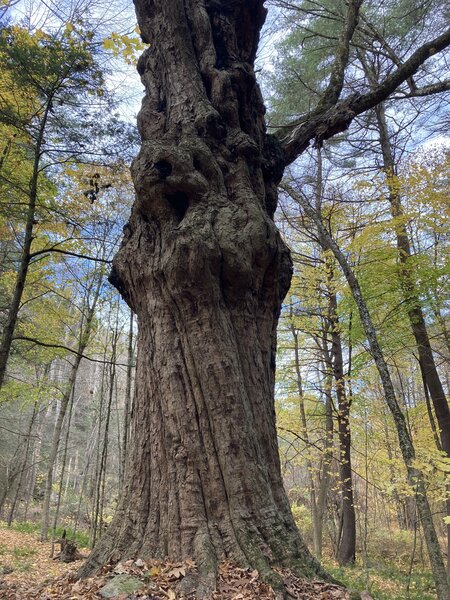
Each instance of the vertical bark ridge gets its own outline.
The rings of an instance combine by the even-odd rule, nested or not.
[[[214,488],[218,491],[216,494],[217,498],[222,498],[221,507],[228,507],[229,501],[223,471],[220,461],[220,456],[214,441],[212,424],[204,394],[199,384],[200,380],[199,374],[194,362],[190,358],[192,355],[192,349],[189,344],[189,338],[184,330],[186,346],[189,351],[184,353],[183,357],[185,369],[184,372],[187,376],[185,386],[189,390],[194,402],[195,420],[197,427],[197,432],[199,443],[199,449],[206,448],[208,465],[207,471],[210,477],[212,475],[215,482]],[[213,511],[214,507],[210,506],[209,494],[205,493],[200,471],[198,471],[198,476],[203,505],[205,510],[206,522],[212,521]],[[230,515],[221,510],[220,521],[226,520],[231,522]],[[216,551],[219,550],[216,535],[211,534],[211,538]],[[198,399],[193,392],[195,388],[199,389],[200,393]],[[180,318],[180,325],[185,329],[183,320]],[[228,534],[224,531],[221,537],[225,537]],[[209,457],[213,457],[212,461]]]

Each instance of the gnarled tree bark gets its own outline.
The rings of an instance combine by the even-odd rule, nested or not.
[[[273,139],[266,134],[263,102],[253,69],[259,34],[266,12],[260,0],[244,2],[136,1],[136,6],[141,30],[150,47],[137,64],[147,92],[138,121],[143,145],[132,167],[137,197],[120,251],[115,259],[111,279],[137,315],[139,330],[132,438],[125,491],[118,513],[81,573],[85,575],[106,561],[132,555],[180,558],[195,557],[201,578],[196,591],[199,596],[213,589],[217,562],[225,556],[256,569],[275,587],[280,583],[269,565],[284,564],[306,576],[327,576],[310,554],[297,531],[282,483],[275,426],[274,387],[276,328],[281,305],[291,280],[291,257],[272,220],[277,201],[277,186],[284,168]]]

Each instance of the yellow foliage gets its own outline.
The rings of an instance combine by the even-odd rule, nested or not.
[[[114,32],[110,34],[110,36],[104,39],[102,44],[104,49],[112,52],[113,56],[123,58],[127,64],[135,64],[140,53],[145,49],[145,45],[141,41],[140,37],[121,34]],[[139,29],[137,26],[134,31],[139,35]]]

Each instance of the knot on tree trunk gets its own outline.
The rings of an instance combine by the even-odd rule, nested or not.
[[[132,174],[136,189],[140,195],[142,213],[152,215],[156,208],[156,216],[165,217],[160,213],[171,206],[167,199],[176,194],[185,194],[192,201],[200,199],[209,189],[208,181],[200,171],[195,168],[200,164],[195,158],[192,146],[187,142],[176,144],[172,141],[170,143],[145,141],[142,145],[141,150],[132,165]]]

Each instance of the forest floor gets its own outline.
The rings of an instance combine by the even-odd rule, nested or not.
[[[140,560],[127,562],[116,566],[113,570],[105,571],[96,577],[76,582],[75,575],[83,560],[65,564],[50,558],[52,543],[40,542],[36,534],[17,531],[0,524],[0,599],[5,600],[91,600],[104,598],[100,592],[106,583],[118,575],[129,575],[143,581],[145,587],[131,594],[127,593],[115,596],[116,600],[176,600],[184,596],[177,591],[177,585],[189,570],[193,568],[193,564],[146,563]],[[274,595],[271,589],[260,580],[257,572],[246,570],[225,563],[221,565],[217,592],[213,593],[212,600],[272,600]],[[350,596],[346,591],[339,587],[319,582],[303,581],[283,573],[287,587],[294,598],[305,600],[349,600]],[[81,549],[81,553],[87,555],[89,549]],[[55,546],[55,555],[59,550],[59,546]]]
[[[74,576],[82,561],[66,564],[50,558],[52,544],[39,542],[37,532],[19,531],[0,522],[0,600],[95,600],[103,598],[100,592],[105,585],[119,575],[132,577],[140,580],[143,586],[141,590],[116,596],[116,600],[177,600],[184,597],[176,588],[187,573],[194,568],[193,564],[147,563],[139,560],[117,565],[114,569],[107,569],[96,577],[77,582]],[[427,571],[416,570],[407,586],[404,570],[397,565],[393,556],[384,565],[380,563],[370,571],[371,593],[374,600],[400,600],[408,597],[412,600],[432,600],[435,596],[431,579]],[[217,592],[212,596],[212,600],[273,600],[274,595],[271,589],[260,580],[256,571],[252,572],[225,563],[221,565]],[[351,596],[341,588],[317,582],[299,580],[286,573],[282,573],[293,597],[302,600],[348,600]],[[362,590],[367,586],[367,572],[358,566],[345,569],[336,569],[331,562],[325,565],[337,579],[346,583],[350,588]],[[88,556],[89,548],[80,548],[81,554]],[[55,556],[59,551],[59,545],[55,545]]]

